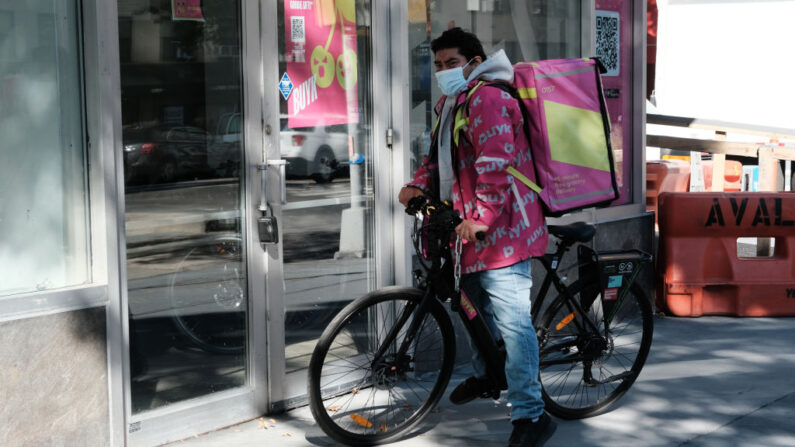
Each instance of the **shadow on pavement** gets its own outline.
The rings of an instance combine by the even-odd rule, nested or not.
[[[791,417],[795,412],[795,318],[751,318],[705,317],[694,319],[656,317],[655,336],[650,356],[637,382],[609,413],[587,419],[558,422],[558,430],[546,446],[771,446],[795,446],[795,422]],[[432,413],[414,433],[393,446],[479,446],[506,445],[511,429],[506,397],[504,392],[500,401],[482,399],[462,406],[450,405],[446,394],[441,400],[438,412]],[[315,425],[307,406],[280,415],[266,416],[265,421],[271,418],[277,423],[269,430],[258,429],[256,420],[179,443],[186,447],[257,446],[270,442],[285,446],[314,445],[337,445]],[[450,381],[448,392],[468,374],[463,364]]]

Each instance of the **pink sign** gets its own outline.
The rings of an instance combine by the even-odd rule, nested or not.
[[[177,21],[199,21],[203,22],[204,20],[201,7],[201,0],[172,0],[172,20]]]
[[[477,316],[477,312],[475,308],[469,300],[465,293],[461,290],[461,294],[460,303],[462,309],[463,309],[469,320],[471,320]]]
[[[287,62],[287,72],[294,89],[288,97],[288,128],[354,123],[358,122],[357,61],[355,0],[285,0],[285,55]]]
[[[632,134],[633,124],[632,57],[633,45],[632,2],[621,0],[595,0],[595,55],[600,58],[607,71],[602,77],[607,106],[611,122],[611,137],[616,165],[616,173],[619,190],[619,199],[613,202],[613,206],[632,202],[630,190],[632,178]]]

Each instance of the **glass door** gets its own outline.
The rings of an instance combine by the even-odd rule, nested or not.
[[[126,294],[129,343],[128,409],[129,435],[136,445],[154,444],[200,432],[262,414],[256,409],[253,378],[251,310],[255,303],[264,301],[263,290],[262,248],[249,240],[256,235],[246,220],[249,216],[251,164],[257,162],[257,142],[261,126],[259,92],[259,80],[244,75],[246,67],[259,66],[257,2],[220,0],[119,0],[118,7],[122,121],[122,135],[126,252]],[[255,38],[244,41],[247,29],[254,29]]]
[[[312,351],[320,334],[339,310],[349,302],[373,289],[376,285],[374,240],[375,236],[374,189],[373,108],[371,0],[327,0],[301,1],[279,0],[278,7],[279,102],[270,106],[278,109],[280,130],[277,155],[286,162],[285,201],[281,208],[284,290],[284,400],[293,399],[292,407],[306,392],[306,371]]]

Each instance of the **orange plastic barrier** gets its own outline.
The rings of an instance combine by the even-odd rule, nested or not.
[[[795,193],[728,193],[706,192],[701,193],[663,193],[660,197],[658,270],[661,278],[657,295],[657,305],[678,316],[724,315],[747,316],[795,316]],[[738,239],[742,237],[776,238],[773,257],[738,258]]]
[[[726,160],[724,170],[724,186],[723,191],[740,191],[742,183],[742,165],[739,161],[731,160]],[[706,160],[701,162],[704,175],[704,183],[708,191],[712,186],[713,160]]]
[[[656,217],[658,210],[658,195],[662,192],[684,192],[688,191],[689,178],[690,174],[690,166],[689,162],[673,159],[665,159],[667,160],[648,161],[646,164],[646,182],[647,186],[646,193],[646,199],[647,211],[654,211]]]

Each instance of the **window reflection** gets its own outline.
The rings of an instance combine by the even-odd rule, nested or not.
[[[310,179],[320,184],[330,182],[335,178],[346,178],[349,174],[349,130],[347,125],[336,125],[289,128],[287,118],[281,118],[281,124],[280,145],[281,157],[287,161],[286,172],[287,178],[291,180]]]
[[[288,373],[306,368],[317,338],[336,313],[346,304],[371,290],[374,285],[373,241],[374,235],[371,126],[372,114],[370,1],[348,1],[320,0],[311,3],[279,1],[279,22],[280,74],[287,73],[296,88],[286,100],[280,100],[280,156],[287,161],[287,204],[282,207],[283,260],[284,264],[286,313],[285,317],[286,369]],[[312,86],[305,96],[301,96],[300,85]]]
[[[122,130],[125,194],[132,409],[136,413],[245,384],[247,284],[241,209],[243,163],[240,21],[240,2],[204,0],[187,9],[173,8],[171,0],[119,0],[119,21],[122,95]]]
[[[581,35],[582,31],[581,10],[583,3],[579,0],[482,0],[473,4],[467,1],[467,8],[458,0],[409,0],[409,40],[411,72],[411,172],[415,171],[427,153],[430,145],[430,133],[434,118],[432,108],[442,95],[432,78],[430,42],[451,26],[458,26],[475,33],[481,41],[488,55],[502,48],[513,63],[525,60],[581,57]]]

